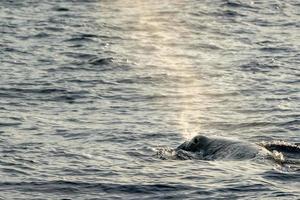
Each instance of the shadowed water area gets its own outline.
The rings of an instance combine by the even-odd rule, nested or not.
[[[247,1],[225,0],[153,0],[149,1],[143,0],[1,0],[0,6],[0,199],[214,199],[300,199],[300,166],[282,167],[270,162],[247,160],[191,160],[161,159],[155,156],[159,148],[175,148],[185,141],[200,133],[258,143],[264,141],[283,140],[292,144],[300,141],[300,2],[296,0],[259,0]]]

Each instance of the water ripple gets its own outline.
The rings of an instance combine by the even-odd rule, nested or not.
[[[0,177],[0,199],[57,199],[57,195],[65,199],[171,199],[219,199],[260,198],[297,199],[299,195],[299,168],[296,155],[290,168],[249,162],[211,162],[172,160],[158,160],[153,149],[160,146],[174,148],[187,139],[199,133],[250,140],[256,143],[273,140],[299,143],[299,63],[299,3],[295,0],[270,1],[206,0],[159,1],[101,0],[24,0],[20,1],[2,1],[0,16],[0,78]]]

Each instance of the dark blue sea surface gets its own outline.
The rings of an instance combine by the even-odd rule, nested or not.
[[[300,0],[179,0],[36,0],[0,0],[0,195],[0,199],[187,199],[300,199],[300,167],[295,169],[282,168],[273,163],[246,161],[163,160],[155,157],[156,149],[163,146],[173,148],[197,134],[213,135],[255,142],[277,140],[282,140],[292,143],[300,143]]]

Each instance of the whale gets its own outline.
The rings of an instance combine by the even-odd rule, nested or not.
[[[197,153],[193,155],[204,160],[240,160],[251,159],[257,157],[258,155],[267,157],[272,156],[272,152],[261,146],[248,142],[234,139],[230,139],[217,137],[209,137],[201,135],[193,137],[190,141],[186,141],[176,148],[176,150],[179,154],[177,155],[182,155],[183,151]]]
[[[298,145],[278,141],[274,142],[266,142],[254,143],[247,141],[235,139],[219,137],[215,136],[210,137],[202,135],[197,135],[190,140],[184,142],[175,149],[175,154],[176,159],[180,159],[184,160],[189,159],[214,160],[245,160],[261,158],[271,160],[281,164],[287,161],[285,157],[287,155],[299,160],[300,152],[300,146]]]

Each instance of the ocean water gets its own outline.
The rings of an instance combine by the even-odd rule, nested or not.
[[[0,0],[0,199],[206,199],[300,199],[300,169],[282,169],[273,163],[245,161],[162,160],[155,156],[157,148],[163,147],[174,148],[196,134],[213,135],[255,142],[281,140],[293,143],[300,143],[300,0],[255,0],[251,1],[237,0],[94,0]]]

